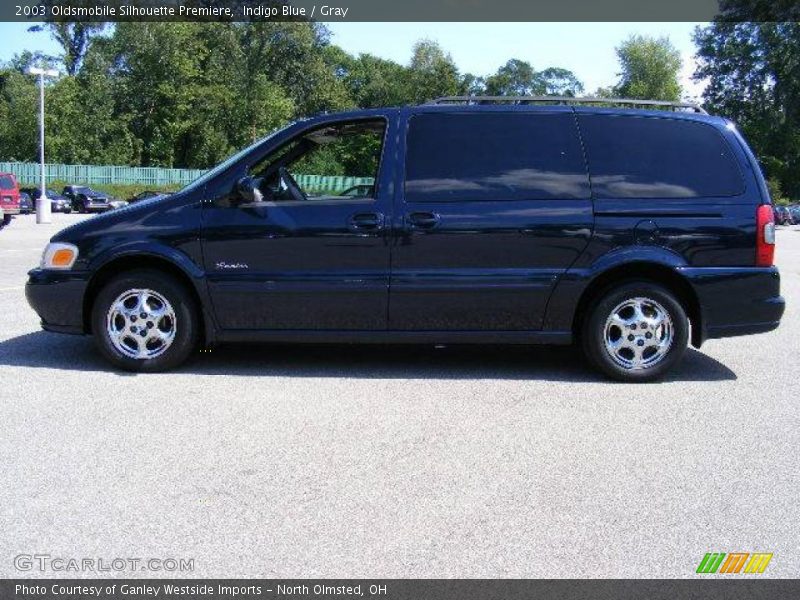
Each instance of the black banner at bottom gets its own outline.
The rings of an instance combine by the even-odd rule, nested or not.
[[[745,599],[784,600],[800,598],[800,580],[749,578],[735,579],[649,580],[526,580],[514,579],[496,580],[474,579],[356,579],[349,580],[319,579],[245,579],[233,580],[211,579],[49,579],[32,579],[0,580],[0,600],[118,600],[167,600],[190,599],[227,600],[289,598],[300,600],[354,600],[363,598],[381,600],[514,600],[518,599],[553,600],[618,600],[637,599],[658,600],[695,599],[711,600],[720,599],[732,600]]]

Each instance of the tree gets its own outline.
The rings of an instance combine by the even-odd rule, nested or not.
[[[486,81],[484,77],[477,76],[470,73],[467,73],[462,76],[459,88],[459,95],[482,95],[486,93]]]
[[[327,59],[337,77],[343,82],[354,106],[365,108],[403,105],[412,102],[410,70],[400,64],[368,54],[361,54],[355,59],[337,46],[330,46],[327,50]]]
[[[616,49],[621,68],[620,80],[615,89],[615,94],[621,97],[641,99],[676,101],[680,99],[682,90],[679,81],[679,73],[682,63],[680,54],[667,38],[655,38],[637,35],[633,35]]]
[[[103,32],[107,24],[100,22],[84,22],[78,21],[60,22],[51,22],[41,25],[32,26],[28,31],[41,31],[47,29],[62,47],[64,51],[64,67],[68,75],[76,75],[89,49],[92,39]]]
[[[458,69],[451,56],[442,49],[438,43],[430,40],[421,40],[416,43],[412,50],[412,57],[409,68],[410,100],[414,103],[420,103],[444,96],[454,95],[458,93],[460,88],[460,78]]]
[[[0,70],[0,156],[5,160],[32,161],[37,160],[38,154],[38,92],[34,77],[24,75],[15,69]]]
[[[800,24],[793,22],[727,22],[720,20],[704,28],[698,28],[694,35],[699,63],[695,79],[708,81],[703,96],[706,107],[712,112],[735,120],[754,149],[768,178],[778,180],[772,186],[795,198],[800,197]],[[728,9],[734,9],[737,3],[725,3]]]
[[[551,67],[544,70],[537,75],[542,84],[546,95],[575,97],[583,93],[584,89],[584,85],[575,75],[571,70],[555,67]]]
[[[517,59],[511,59],[493,75],[488,77],[485,82],[486,93],[490,95],[511,96],[575,96],[583,92],[584,86],[571,71],[563,68],[551,67],[538,72],[528,62]]]
[[[528,62],[518,59],[510,59],[493,75],[486,78],[486,94],[496,96],[519,96],[544,95],[546,91],[544,83],[537,75],[536,71]]]
[[[299,115],[308,115],[323,111],[340,110],[349,106],[351,101],[342,82],[338,80],[325,59],[325,51],[329,43],[329,34],[325,27],[315,22],[269,22],[237,23],[246,74],[250,76],[261,73],[280,86],[293,102]]]

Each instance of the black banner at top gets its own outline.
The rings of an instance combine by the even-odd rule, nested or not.
[[[280,21],[300,20],[367,22],[566,22],[709,21],[716,19],[735,21],[797,21],[800,17],[800,2],[795,0],[480,0],[149,0],[4,0],[0,5],[0,21],[100,21],[104,22],[137,21]]]

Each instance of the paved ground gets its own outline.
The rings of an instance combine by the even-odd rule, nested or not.
[[[66,558],[194,558],[196,576],[362,577],[690,577],[706,551],[767,551],[775,554],[765,576],[796,576],[800,569],[800,479],[798,475],[800,368],[800,228],[779,230],[777,256],[789,305],[782,327],[771,334],[708,343],[701,352],[690,350],[670,381],[644,387],[601,381],[568,349],[321,348],[270,346],[220,348],[171,375],[131,375],[110,371],[88,339],[43,333],[23,297],[24,272],[36,263],[47,237],[79,216],[55,215],[53,226],[36,226],[33,217],[20,217],[0,236],[0,577],[16,576],[12,558],[21,553],[43,553]]]

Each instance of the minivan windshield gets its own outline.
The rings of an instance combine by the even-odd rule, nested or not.
[[[187,185],[181,192],[194,190],[202,186],[235,163],[250,152],[252,150],[266,141],[274,137],[293,126],[300,121],[291,121],[286,126],[277,129],[263,138],[246,147],[233,155],[215,167],[211,169]]]
[[[7,190],[13,190],[15,186],[14,187],[14,182],[12,178],[7,175],[3,175],[5,176],[0,176],[0,189]]]

